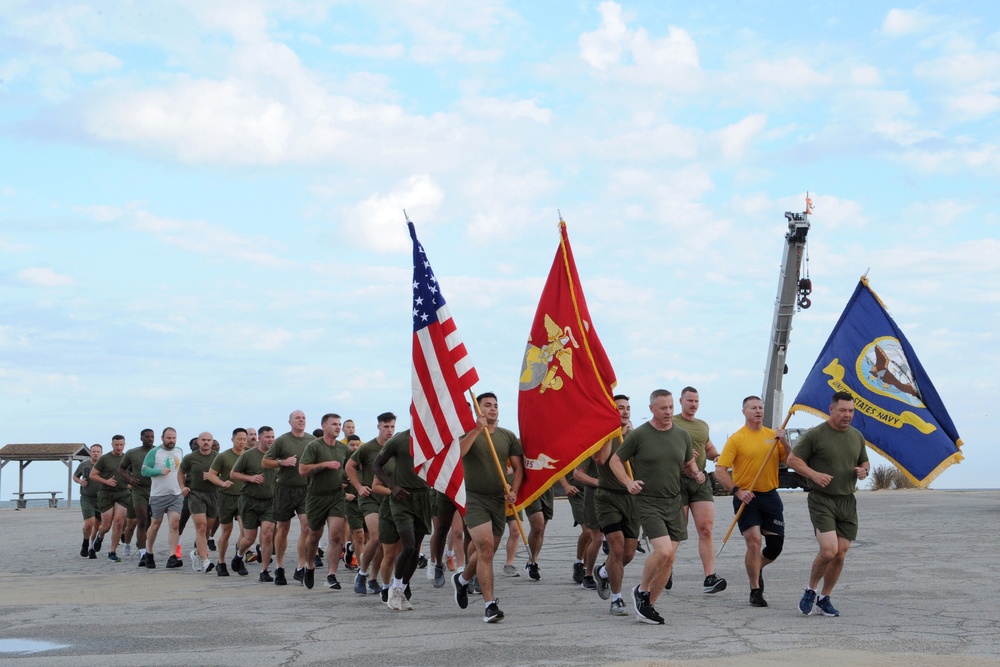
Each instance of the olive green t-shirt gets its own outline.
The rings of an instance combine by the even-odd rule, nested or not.
[[[698,469],[703,472],[705,471],[707,459],[706,449],[707,443],[710,438],[709,425],[703,420],[696,418],[689,420],[681,415],[675,415],[673,421],[673,426],[679,426],[689,433],[691,437]]]
[[[680,477],[685,463],[693,458],[693,447],[690,435],[684,430],[675,426],[665,431],[657,430],[647,421],[627,435],[622,446],[618,449],[617,454],[622,461],[631,460],[634,478],[643,482],[643,486],[640,497],[672,497],[681,493],[681,482]]]
[[[311,434],[305,433],[300,438],[289,432],[278,437],[271,446],[264,457],[271,460],[280,460],[295,456],[300,463],[306,446],[315,439]],[[287,487],[297,487],[306,486],[307,482],[298,472],[298,465],[279,467],[276,480],[276,484]]]
[[[242,482],[242,493],[249,497],[262,500],[268,500],[273,498],[277,469],[267,469],[263,467],[262,461],[265,455],[258,447],[247,448],[233,465],[232,470],[244,475],[251,476],[262,474],[265,480],[260,484]]]
[[[100,489],[104,485],[90,479],[90,473],[94,466],[89,459],[80,463],[74,473],[74,477],[87,480],[87,486],[80,485],[80,495],[90,498],[96,498]]]
[[[611,442],[611,448],[608,458],[603,465],[592,459],[597,469],[598,488],[619,492],[627,492],[627,490],[616,477],[610,467],[611,456],[615,454],[620,448],[622,444],[622,438],[614,438]]]
[[[204,473],[211,469],[212,464],[218,453],[212,450],[208,455],[204,455],[197,451],[185,455],[181,462],[180,469],[185,473],[185,485],[193,491],[204,492],[214,492],[218,487],[204,479]]]
[[[211,469],[217,472],[221,481],[232,481],[232,486],[227,488],[219,488],[220,492],[227,495],[238,495],[242,492],[243,482],[231,478],[231,472],[239,456],[232,447],[231,448],[218,454],[212,464]]]
[[[321,469],[306,477],[308,488],[308,493],[314,495],[329,495],[342,490],[345,479],[344,468],[350,455],[350,450],[347,445],[338,441],[333,446],[329,445],[322,439],[316,439],[306,445],[302,455],[298,460],[298,464],[315,464],[330,461],[338,461],[341,466],[337,469]]]
[[[386,442],[382,449],[382,460],[390,459],[395,461],[394,471],[391,476],[398,486],[408,490],[420,490],[429,488],[426,482],[416,473],[410,446],[410,430],[408,429],[395,435]]]
[[[100,482],[95,482],[98,486],[98,490],[113,491],[113,492],[128,491],[127,482],[120,473],[119,469],[124,458],[124,454],[115,456],[113,452],[108,452],[100,457],[94,467],[100,477],[104,479],[109,479],[113,477],[117,482],[117,486],[114,487],[106,485]]]
[[[361,445],[350,457],[358,466],[359,470],[359,480],[362,485],[371,488],[374,480],[374,472],[373,463],[375,459],[382,450],[383,445],[379,443],[377,439],[373,439]]]
[[[498,497],[504,496],[504,486],[497,466],[490,451],[485,432],[480,433],[462,460],[464,469],[467,492]],[[523,456],[522,444],[514,433],[502,427],[496,427],[495,431],[490,434],[499,460],[502,466],[512,456]]]
[[[804,460],[809,467],[819,472],[831,475],[832,479],[826,487],[811,486],[810,491],[833,496],[845,496],[853,494],[856,490],[857,478],[854,468],[869,460],[867,454],[864,438],[860,431],[850,426],[847,431],[838,431],[825,422],[808,431],[800,437],[793,451],[795,455]]]
[[[151,486],[151,478],[142,476],[142,468],[144,459],[153,448],[146,449],[140,446],[140,447],[133,448],[124,453],[122,461],[122,467],[128,472],[130,476],[139,480],[132,488],[142,488],[149,489]]]

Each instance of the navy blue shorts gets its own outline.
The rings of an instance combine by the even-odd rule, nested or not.
[[[753,526],[760,526],[761,532],[784,536],[783,503],[777,490],[767,492],[754,492],[754,497],[740,516],[738,523],[741,534]],[[734,495],[733,500],[734,512],[738,511],[742,503]]]

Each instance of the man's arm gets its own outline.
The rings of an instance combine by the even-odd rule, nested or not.
[[[568,481],[566,476],[559,478],[558,482],[563,490],[567,497],[572,497],[580,493],[580,489],[572,484]]]
[[[604,465],[611,454],[611,450],[613,439],[609,439],[598,451],[593,454],[593,459],[600,465]]]
[[[612,472],[618,480],[632,495],[636,495],[641,492],[644,483],[640,480],[630,478],[623,462],[616,452],[609,459],[609,466]]]
[[[373,470],[378,481],[389,490],[391,495],[398,500],[404,499],[410,495],[408,491],[397,485],[395,481],[385,472],[384,466],[392,456],[390,451],[383,447],[373,462]]]
[[[212,466],[204,475],[204,479],[214,485],[220,488],[230,488],[232,485],[232,480],[222,481],[218,471]]]
[[[685,475],[693,479],[700,484],[704,482],[705,476],[703,472],[697,467],[696,458],[693,458],[685,463]]]
[[[362,485],[357,472],[359,468],[359,464],[352,458],[348,460],[345,469],[345,474],[350,484],[357,492],[360,497],[367,497],[371,494],[372,490],[370,487]]]
[[[154,447],[145,456],[142,464],[141,473],[144,477],[149,477],[164,475],[164,471],[154,467],[155,463],[156,453],[159,447]]]
[[[513,480],[510,486],[510,492],[508,496],[508,501],[512,503],[516,502],[517,497],[524,478],[523,457],[519,455],[509,456],[510,465],[513,470]]]
[[[119,468],[119,474],[126,480],[129,487],[138,486],[139,480],[131,475],[131,460],[127,457],[122,459],[123,460]]]
[[[573,472],[573,478],[587,486],[593,487],[597,487],[599,483],[598,479],[587,474],[583,468],[578,466]]]
[[[477,420],[477,424],[475,428],[464,435],[460,441],[461,455],[464,456],[468,453],[479,434],[487,427],[486,417],[484,415],[480,414]]]
[[[719,452],[713,442],[710,439],[706,441],[705,450],[706,454],[706,458],[715,462],[719,456]]]
[[[89,476],[90,480],[97,481],[103,485],[108,486],[113,488],[117,486],[117,481],[113,475],[109,478],[106,479],[101,477],[96,466],[91,470],[91,471]]]

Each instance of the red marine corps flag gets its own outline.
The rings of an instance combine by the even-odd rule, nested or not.
[[[412,221],[407,223],[413,244],[413,325],[412,356],[411,449],[417,473],[431,486],[451,498],[464,516],[466,500],[464,478],[459,440],[463,434],[475,428],[476,419],[466,401],[465,394],[478,380],[478,375],[469,358],[423,248],[418,241]]]
[[[602,446],[605,442],[621,433],[619,412],[613,400],[612,390],[616,382],[613,369],[593,326],[577,271],[564,222],[560,220],[560,245],[542,293],[529,335],[520,375],[518,407],[518,418],[524,456],[525,475],[516,508],[523,508]]]

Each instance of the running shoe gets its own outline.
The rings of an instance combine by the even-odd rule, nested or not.
[[[833,606],[829,596],[822,596],[817,599],[816,606],[825,616],[832,617],[840,617],[840,612]]]
[[[169,556],[165,567],[168,569],[174,569],[183,567],[183,561],[175,555]]]
[[[304,567],[302,568],[295,568],[293,575],[293,580],[298,581],[301,585],[304,581]]]
[[[443,568],[440,564],[436,564],[433,570],[433,586],[437,588],[445,587],[446,581]]]
[[[713,573],[705,578],[703,586],[703,592],[706,594],[713,594],[725,590],[727,586],[727,583],[725,579],[720,577]],[[763,587],[761,587],[761,592],[763,592]]]
[[[404,591],[404,596],[401,602],[401,611],[413,611],[414,607],[409,598],[405,594],[405,588]]]
[[[215,541],[213,538],[209,538],[208,541],[208,549],[212,552],[217,551],[217,549]]]
[[[275,585],[280,586],[287,585],[287,581],[285,576],[285,572],[284,568],[279,567],[275,569],[274,581]]]
[[[427,569],[426,576],[429,581],[434,581],[435,577],[435,572],[437,567],[436,563],[431,562],[429,567]]]
[[[499,599],[493,599],[495,600],[485,607],[483,621],[486,623],[496,623],[504,618],[504,613],[500,610],[498,605]]]
[[[404,595],[406,600],[410,600],[412,596],[412,593],[409,582],[405,582],[404,585]]]
[[[583,562],[578,562],[573,564],[573,570],[572,577],[574,582],[578,584],[583,584],[585,575],[585,568]]]
[[[117,552],[112,551],[108,553],[107,558],[109,562],[119,563],[121,560],[116,553]]]
[[[581,584],[581,588],[588,590],[597,590],[598,586],[594,576],[589,575],[585,575]]]
[[[246,563],[251,563],[258,562],[259,558],[258,554],[254,551],[247,551],[245,554],[244,559]]]
[[[124,546],[123,550],[125,558],[126,557],[130,557],[131,555],[131,544],[127,542]]]
[[[354,554],[354,550],[352,541],[348,541],[345,545],[344,550],[343,561],[346,567],[350,567]]]
[[[765,586],[764,587],[763,570],[763,566],[758,573],[759,585],[762,594],[763,594]]]
[[[478,580],[478,577],[474,576],[468,587],[469,593],[476,595],[481,595],[482,593]]]
[[[456,573],[452,577],[452,581],[454,589],[454,598],[457,605],[462,609],[466,609],[468,606],[468,585],[459,584],[460,573]]]
[[[515,565],[509,564],[511,565],[505,565],[503,569],[503,575],[506,577],[518,577],[521,575],[517,571]]]
[[[87,559],[89,552],[89,539],[84,538],[80,552],[80,556]]]
[[[816,601],[816,592],[812,590],[806,589],[798,604],[798,608],[801,613],[808,616],[812,611]]]
[[[600,574],[602,570],[607,570],[603,564],[601,567],[595,569],[594,577],[597,591],[601,599],[607,600],[611,597],[610,589],[609,578]]]
[[[136,567],[145,568],[146,566],[148,554],[143,554],[140,558],[138,562],[138,566]]]
[[[204,572],[207,574],[212,572],[215,568],[215,563],[209,560],[204,563]]]
[[[761,589],[751,589],[749,599],[749,603],[751,606],[763,608],[768,606],[768,604],[764,598]]]
[[[623,599],[619,597],[611,602],[610,607],[610,614],[616,616],[627,616],[628,614],[627,607]]]
[[[418,558],[417,565],[418,569],[424,569],[428,567],[428,561],[425,555],[420,554]]]
[[[199,554],[196,549],[191,551],[189,555],[191,559],[191,566],[194,572],[204,572],[204,566],[201,558]]]
[[[671,573],[665,586],[665,590],[669,591],[670,590],[672,589],[673,584],[672,573]]]
[[[353,589],[355,594],[363,596],[368,594],[367,583],[367,575],[364,575],[357,573],[354,579]]]
[[[606,539],[602,541],[602,551],[604,555],[608,555],[609,553],[609,549],[608,544]]]
[[[632,590],[632,598],[634,610],[638,614],[643,602],[643,593],[639,591],[639,587],[637,584]]]
[[[304,586],[308,589],[312,589],[314,587],[315,577],[315,569],[304,568],[302,582]]]
[[[665,619],[660,615],[659,615],[653,606],[646,597],[644,597],[637,613],[639,621],[648,624],[665,624]]]
[[[267,570],[263,570],[259,575],[259,582],[264,583],[269,583],[275,581]]]
[[[95,550],[91,548],[88,552],[88,559],[95,559],[97,558]]]
[[[219,562],[216,568],[217,576],[222,577],[226,577],[230,576],[227,566],[224,562]]]
[[[145,563],[144,567],[148,570],[149,569],[156,569],[156,565],[154,557],[152,553],[147,552],[145,559]]]
[[[244,563],[244,559],[237,554],[232,560],[230,564],[232,570],[241,576],[247,576],[249,573],[246,568]]]
[[[528,573],[529,578],[536,581],[540,579],[539,567],[537,563],[531,562],[525,564],[525,569]]]
[[[405,600],[402,589],[394,586],[389,589],[387,604],[388,608],[394,611],[402,611],[402,601]]]
[[[446,558],[446,565],[448,570],[452,572],[456,571],[456,563],[454,555],[448,555]]]
[[[317,555],[317,556],[314,557],[314,568],[322,568],[324,565],[322,558]]]
[[[327,588],[335,590],[341,590],[341,585],[334,574],[329,574],[327,577]]]
[[[103,536],[98,535],[94,542],[93,547],[94,552],[100,552],[103,541]]]
[[[376,579],[374,577],[368,581],[368,589],[369,593],[376,595],[380,595],[382,590],[380,585]]]
[[[382,602],[388,604],[389,586],[385,587],[380,587],[380,591],[379,591]]]

